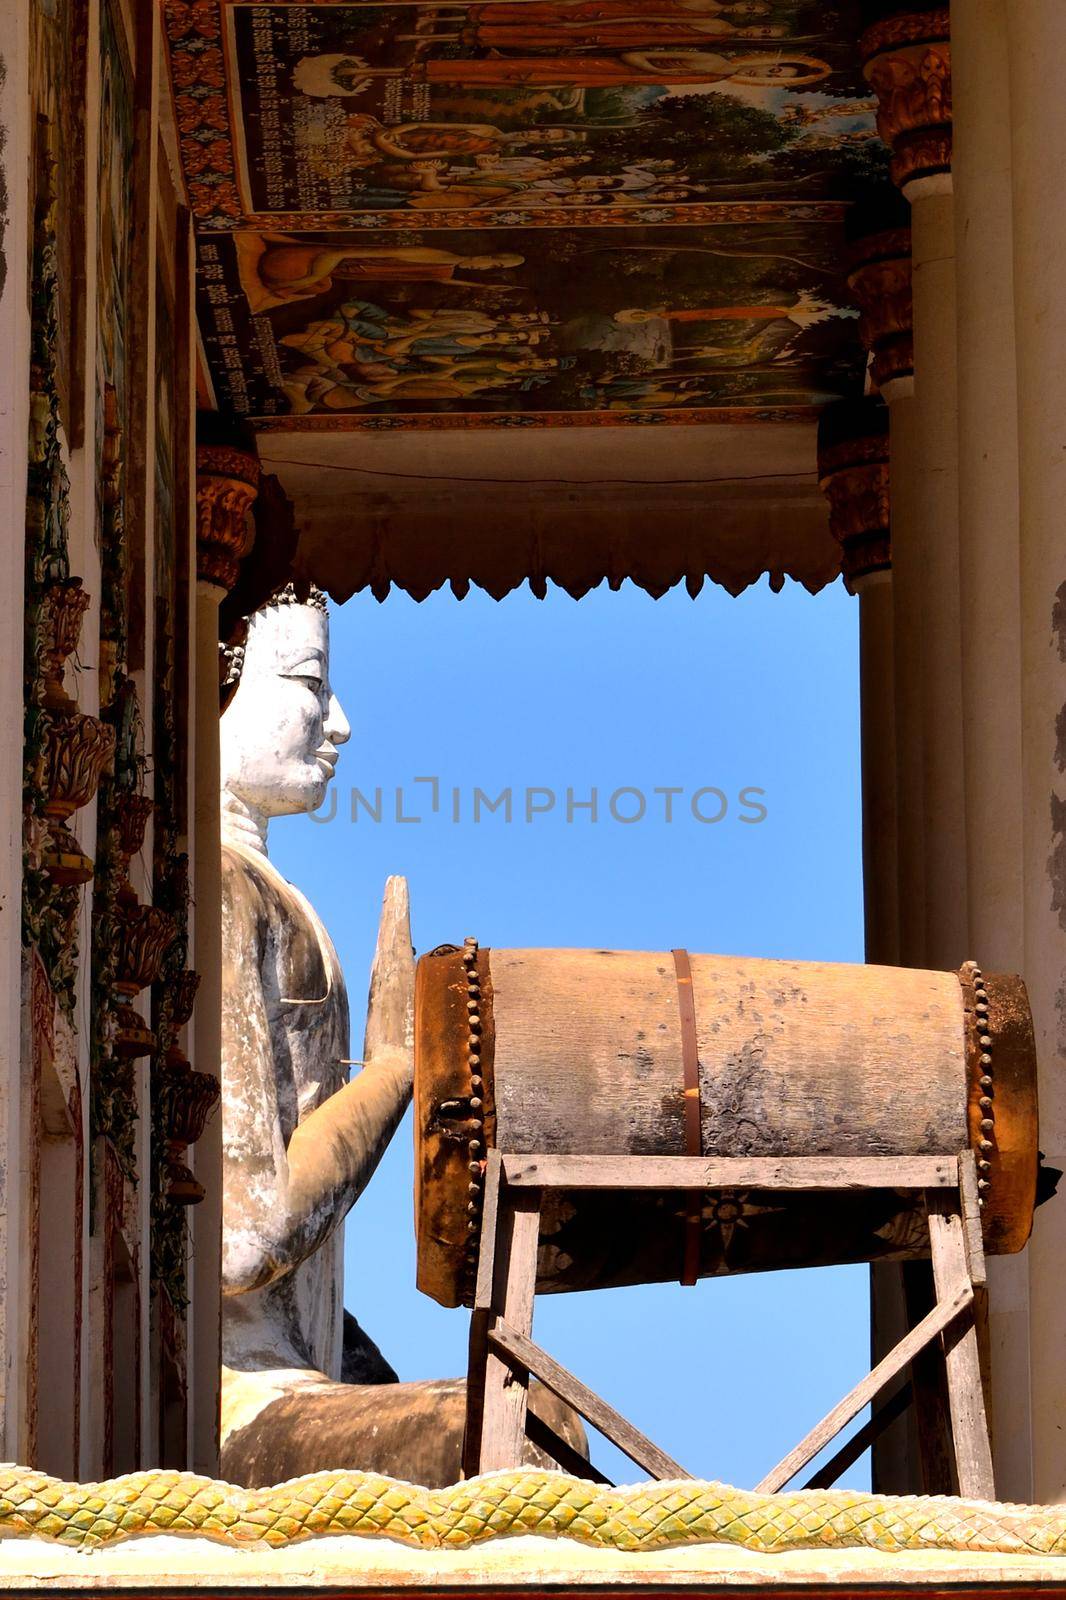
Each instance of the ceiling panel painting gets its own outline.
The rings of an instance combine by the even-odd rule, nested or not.
[[[289,417],[293,426],[404,413],[637,416],[666,412],[735,414],[751,409],[787,417],[823,403],[859,381],[851,320],[834,302],[835,274],[831,232],[823,225],[785,218],[752,230],[738,223],[706,228],[415,231],[325,235],[236,233],[202,242],[201,263],[220,273],[202,322],[217,384],[229,407],[258,418]],[[222,310],[226,344],[210,324]],[[239,365],[226,366],[226,350],[239,353]]]
[[[496,3],[234,3],[230,0],[168,0],[168,36],[185,178],[200,237],[201,329],[217,403],[278,429],[722,420],[801,416],[862,384],[861,350],[841,273],[842,216],[856,180],[882,166],[871,103],[855,59],[855,8],[790,0],[500,0]]]

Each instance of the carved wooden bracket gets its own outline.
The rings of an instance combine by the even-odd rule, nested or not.
[[[197,447],[197,578],[229,592],[236,581],[241,560],[248,552],[255,533],[247,516],[257,496],[260,472],[259,464],[254,455],[229,445],[208,444]]]
[[[76,648],[90,597],[84,592],[80,577],[55,581],[45,589],[42,600],[41,703],[48,715],[43,751],[44,813],[48,823],[48,836],[43,847],[42,864],[55,887],[67,887],[88,881],[93,875],[93,864],[65,825],[72,814],[90,802],[96,792],[104,768],[114,752],[115,732],[99,719],[80,712],[63,685],[65,663]]]
[[[168,1199],[175,1205],[197,1204],[204,1198],[205,1190],[192,1173],[183,1158],[188,1148],[202,1136],[208,1119],[220,1100],[220,1083],[213,1075],[193,1069],[179,1049],[171,1048],[162,1069],[160,1089],[164,1097],[167,1150],[165,1161],[165,1192]]]
[[[74,812],[87,804],[96,792],[103,770],[114,752],[115,732],[99,719],[75,710],[50,717],[45,739],[45,779],[47,794],[43,809],[49,825],[49,837],[44,849],[43,864],[51,882],[60,887],[89,881],[93,874],[93,861],[85,855],[65,824]]]
[[[135,996],[158,978],[167,949],[175,936],[175,925],[170,915],[156,906],[141,903],[127,883],[119,890],[115,908],[116,938],[118,958],[114,987],[118,998],[116,1009],[116,1030],[113,1042],[114,1053],[124,1060],[151,1053],[155,1045],[155,1035],[130,1004]]]
[[[852,241],[847,282],[860,312],[860,335],[871,356],[871,377],[883,393],[888,387],[888,394],[907,392],[913,384],[914,362],[911,238],[909,226],[873,233]]]
[[[872,24],[861,37],[860,46],[864,76],[879,100],[878,131],[892,152],[892,176],[905,193],[917,181],[950,174],[952,154],[952,91],[949,10],[946,5],[892,16]]]
[[[827,407],[819,423],[818,450],[819,482],[829,501],[831,531],[843,548],[843,572],[848,583],[891,567],[889,447],[888,410],[882,401],[873,397],[854,402],[846,401]]]

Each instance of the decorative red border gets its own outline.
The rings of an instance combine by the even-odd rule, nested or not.
[[[801,202],[789,201],[739,202],[725,201],[663,206],[619,206],[576,209],[513,206],[503,210],[425,210],[400,209],[388,211],[252,212],[226,222],[226,229],[271,230],[290,232],[320,232],[356,229],[419,231],[507,228],[589,228],[609,226],[712,226],[768,222],[780,219],[830,223],[841,221],[848,210],[848,201]]]
[[[581,209],[508,207],[497,210],[443,211],[341,211],[309,213],[247,211],[238,176],[230,98],[230,75],[225,46],[224,11],[242,0],[164,0],[164,27],[183,176],[192,212],[200,224],[212,229],[260,228],[302,232],[358,228],[393,230],[482,229],[497,227],[564,227],[744,224],[775,218],[835,222],[846,213],[847,203],[839,201],[752,201],[697,202],[671,206],[637,205]],[[269,0],[270,4],[353,4],[370,0]]]
[[[593,411],[542,413],[402,413],[390,415],[309,415],[243,418],[258,433],[337,433],[415,429],[439,431],[485,428],[510,429],[594,426],[618,427],[711,424],[816,422],[822,408],[809,404],[774,408],[748,407],[706,408],[677,411]]]
[[[222,21],[223,0],[164,0],[164,29],[182,168],[191,208],[197,219],[219,226],[236,227],[246,207],[238,189],[234,157],[233,130],[230,116]]]

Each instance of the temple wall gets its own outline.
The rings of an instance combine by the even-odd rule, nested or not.
[[[0,426],[3,574],[8,605],[0,723],[9,751],[23,744],[35,759],[24,787],[18,762],[3,764],[0,954],[0,1381],[4,1385],[0,1454],[71,1479],[148,1466],[190,1464],[195,1427],[203,1436],[197,1464],[213,1465],[216,1352],[208,1346],[206,1423],[199,1421],[192,1356],[197,1290],[189,1271],[191,1202],[218,1181],[215,1161],[196,1182],[191,1138],[214,1106],[183,1051],[193,999],[195,879],[188,874],[198,773],[189,729],[194,720],[195,388],[190,229],[174,158],[158,8],[104,0],[71,0],[49,7],[18,0],[0,18],[6,207],[0,337],[5,354]],[[212,1223],[197,1241],[201,1272],[217,1273],[217,1193]],[[76,578],[87,601],[68,607]],[[217,681],[206,685],[217,715]]]
[[[1051,1169],[1066,1166],[1063,1099],[1066,902],[1062,881],[1064,823],[1062,726],[1066,725],[1066,651],[1062,644],[1064,545],[1062,533],[1062,320],[1058,279],[1063,211],[1056,175],[1061,116],[1054,72],[1066,43],[1061,8],[996,0],[954,0],[950,8],[908,4],[870,4],[871,23],[861,47],[880,103],[879,129],[893,151],[893,178],[910,205],[910,236],[897,232],[913,276],[913,306],[890,301],[883,284],[864,307],[876,364],[889,358],[886,334],[904,327],[913,340],[913,375],[882,384],[891,415],[893,548],[896,607],[899,950],[904,964],[948,966],[974,956],[987,971],[1020,971],[1028,986],[1038,1033],[1041,1146]],[[987,1358],[997,1493],[1006,1499],[1058,1503],[1066,1499],[1062,1431],[1066,1298],[1056,1266],[1066,1245],[1066,1198],[1061,1186],[1037,1211],[1032,1241],[1020,1256],[990,1262]],[[899,1422],[878,1448],[877,1479],[888,1490],[919,1481],[931,1492],[952,1487],[937,1470],[938,1395],[915,1373],[927,1446],[922,1473],[918,1437]],[[886,1347],[922,1307],[921,1285],[877,1269],[874,1349]],[[877,881],[870,881],[873,921],[887,910]]]
[[[198,478],[194,417],[198,400],[191,221],[177,150],[159,7],[129,0],[12,0],[0,10],[0,120],[5,138],[0,316],[0,579],[8,607],[0,644],[0,738],[31,759],[0,764],[0,1457],[87,1480],[142,1466],[217,1467],[220,1185],[217,1098],[220,984],[217,727],[219,606],[236,577],[259,466],[219,443]],[[888,18],[868,62],[911,216],[902,256],[913,292],[914,371],[874,375],[890,411],[893,558],[855,578],[862,603],[869,955],[948,968],[973,955],[989,970],[1020,971],[1029,981],[1041,1046],[1042,1143],[1051,1165],[1065,1166],[1063,1078],[1066,947],[1062,477],[1065,213],[1056,184],[1066,30],[1060,0],[955,0],[913,28],[881,0],[870,10]],[[1063,1449],[1066,1191],[1042,1207],[1028,1252],[992,1265],[988,1347],[998,1493],[1017,1500],[1066,1501]],[[919,1421],[898,1423],[879,1451],[883,1487],[951,1489],[935,1472],[938,1394],[919,1374]],[[921,1314],[928,1285],[889,1269],[876,1276],[874,1343],[885,1347]],[[803,461],[796,493],[772,490],[775,518],[822,529]],[[308,576],[323,577],[331,528],[312,496],[301,550]]]

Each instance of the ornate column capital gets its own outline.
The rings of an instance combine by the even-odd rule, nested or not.
[[[855,205],[847,217],[848,261],[847,283],[860,313],[860,335],[871,356],[871,377],[887,401],[913,393],[914,359],[910,207],[897,191],[886,185],[884,190]]]
[[[200,444],[197,448],[197,579],[228,592],[237,580],[241,558],[249,551],[254,533],[247,516],[257,496],[260,471],[258,460],[248,451],[226,444]]]
[[[869,396],[857,401],[842,401],[827,407],[820,418],[818,434],[818,481],[829,502],[831,531],[843,549],[842,569],[849,587],[862,578],[891,568],[889,451],[889,414],[884,402]]]
[[[878,98],[878,131],[892,152],[892,178],[910,199],[927,187],[950,188],[952,149],[952,91],[949,7],[938,6],[920,10],[904,10],[873,22],[862,35],[860,47],[864,76]]]

